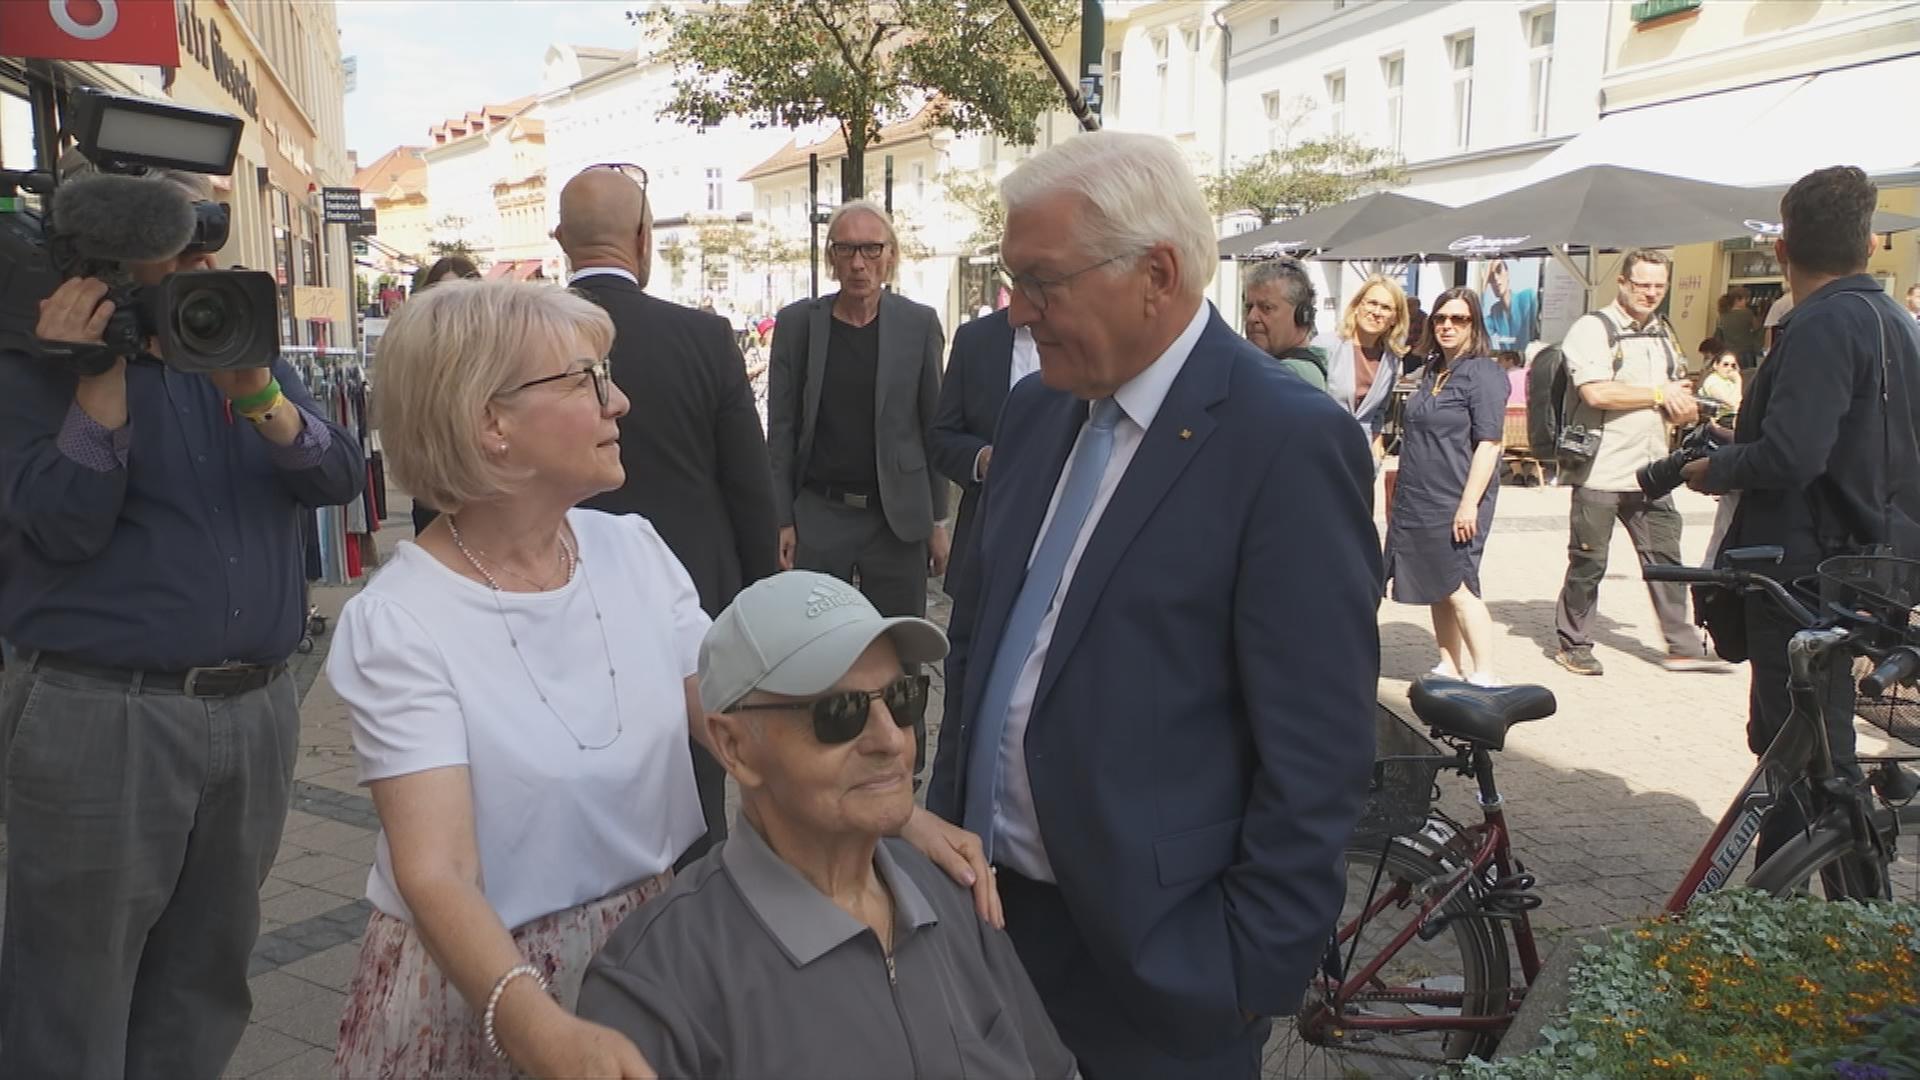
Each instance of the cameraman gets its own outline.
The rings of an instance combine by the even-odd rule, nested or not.
[[[1600,676],[1604,669],[1593,653],[1592,625],[1616,519],[1625,525],[1642,564],[1680,565],[1681,517],[1669,496],[1648,500],[1635,477],[1638,469],[1670,453],[1670,425],[1692,423],[1698,408],[1683,375],[1685,363],[1658,309],[1668,290],[1672,260],[1662,252],[1639,248],[1623,255],[1614,304],[1579,318],[1568,331],[1562,347],[1574,401],[1568,420],[1599,436],[1590,460],[1577,470],[1563,463],[1563,474],[1574,478],[1570,516],[1569,565],[1556,607],[1557,663],[1575,674]],[[1650,582],[1648,588],[1667,644],[1667,670],[1697,670],[1711,667],[1689,617],[1685,586]]]
[[[1874,549],[1909,558],[1920,556],[1920,396],[1920,329],[1865,271],[1873,246],[1871,223],[1878,190],[1857,167],[1830,167],[1801,177],[1781,200],[1783,235],[1774,244],[1793,302],[1775,348],[1750,384],[1738,419],[1735,444],[1687,465],[1681,474],[1696,491],[1738,494],[1723,549],[1760,545],[1783,546],[1785,558],[1773,575],[1786,582],[1811,574],[1825,557]],[[1747,596],[1743,610],[1752,671],[1748,740],[1753,753],[1762,753],[1789,716],[1787,641],[1798,628],[1765,597]],[[1835,765],[1855,771],[1852,672],[1836,664],[1823,693]],[[1795,805],[1785,800],[1763,823],[1758,855],[1763,859],[1802,826]]]
[[[69,279],[40,305],[38,354],[0,350],[0,634],[15,652],[0,684],[0,744],[9,850],[4,945],[0,950],[0,1077],[218,1077],[249,1023],[248,964],[260,920],[259,889],[273,864],[287,813],[300,724],[296,690],[284,667],[304,623],[301,510],[358,498],[366,477],[357,443],[323,419],[289,365],[197,375],[173,371],[148,354],[84,378],[55,357],[99,344],[113,307],[101,280]],[[153,287],[171,272],[212,268],[211,253],[187,251],[162,261],[124,264],[134,282]],[[212,198],[206,177],[155,169],[146,182],[174,184],[192,201]]]

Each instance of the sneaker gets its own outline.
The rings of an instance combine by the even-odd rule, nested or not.
[[[1558,664],[1567,670],[1578,675],[1593,676],[1602,675],[1604,670],[1601,664],[1593,654],[1591,646],[1579,646],[1571,648],[1564,648],[1556,654],[1555,659]]]
[[[1713,658],[1696,655],[1672,654],[1662,661],[1662,667],[1669,672],[1717,672],[1726,670],[1725,665]]]
[[[1492,674],[1485,672],[1476,672],[1465,680],[1471,685],[1481,688],[1500,688],[1507,685]]]
[[[1443,661],[1430,670],[1429,675],[1450,680],[1459,681],[1462,677],[1460,672],[1456,670],[1448,663]]]

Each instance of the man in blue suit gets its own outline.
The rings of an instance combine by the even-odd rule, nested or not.
[[[1008,929],[1059,1031],[1091,1080],[1256,1077],[1269,1019],[1294,1012],[1343,905],[1343,851],[1364,802],[1372,752],[1382,567],[1370,509],[1374,466],[1362,432],[1333,399],[1270,365],[1203,300],[1217,260],[1213,218],[1179,150],[1158,137],[1105,132],[1079,135],[1028,160],[1001,184],[1008,214],[1001,254],[1015,285],[1011,324],[1032,327],[1042,374],[1013,388],[1000,421],[975,550],[977,574],[954,614],[946,709],[928,807],[980,835],[995,869]]]
[[[962,494],[943,586],[950,597],[956,597],[969,571],[981,492],[990,467],[995,429],[1010,387],[1038,369],[1038,354],[1029,328],[1013,328],[1007,310],[1003,309],[963,325],[955,331],[933,424],[927,439],[933,467],[960,487]]]

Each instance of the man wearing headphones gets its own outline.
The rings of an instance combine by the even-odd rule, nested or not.
[[[1257,263],[1246,278],[1245,295],[1244,334],[1249,341],[1274,358],[1277,364],[1323,392],[1328,388],[1326,356],[1306,344],[1313,338],[1316,293],[1310,276],[1298,260],[1282,257]]]

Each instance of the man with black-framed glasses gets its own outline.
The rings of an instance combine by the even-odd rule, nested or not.
[[[741,355],[727,320],[651,296],[645,291],[651,266],[652,222],[644,170],[635,164],[589,166],[564,186],[560,201],[561,219],[554,232],[572,267],[569,286],[603,308],[614,322],[615,338],[609,360],[613,378],[632,403],[619,422],[621,456],[627,478],[621,487],[588,501],[591,509],[645,515],[686,568],[709,616],[717,615],[742,587],[777,571],[774,506],[765,440]],[[690,743],[708,836],[688,849],[683,865],[726,836],[725,774],[703,747]]]
[[[626,1034],[661,1076],[839,1076],[972,1075],[1065,1080],[1075,1068],[998,918],[997,897],[977,838],[943,824],[913,804],[913,739],[907,730],[923,719],[928,679],[906,669],[944,657],[948,644],[940,629],[921,618],[885,618],[855,589],[826,574],[798,571],[776,575],[744,590],[710,628],[699,650],[699,691],[712,743],[741,788],[741,816],[728,840],[622,925],[591,965],[579,997],[578,1014]],[[889,1003],[901,1022],[876,1021],[876,1002]],[[770,1002],[805,1003],[804,1007],[768,1009]]]
[[[778,520],[781,567],[819,570],[856,584],[884,615],[924,615],[928,575],[944,575],[948,554],[948,480],[930,466],[932,429],[939,400],[944,333],[934,310],[885,290],[899,260],[897,237],[883,208],[858,199],[839,207],[829,219],[827,253],[839,292],[789,305],[776,316],[769,370],[768,439]]]

